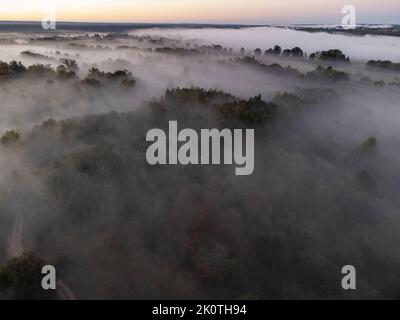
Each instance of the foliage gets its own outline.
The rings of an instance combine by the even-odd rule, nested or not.
[[[198,87],[184,88],[178,88],[180,87],[169,90],[167,90],[165,94],[165,100],[173,102],[181,101],[198,103],[217,103],[220,101],[225,101],[231,99],[233,95],[218,90],[212,89],[206,90]]]
[[[370,137],[364,141],[361,145],[362,150],[365,151],[371,151],[376,149],[377,145],[377,139],[374,137]]]
[[[379,60],[371,60],[367,62],[367,66],[368,68],[381,69],[395,71],[400,71],[400,63],[394,63],[388,60],[383,61]]]
[[[21,56],[25,56],[30,58],[46,60],[56,60],[51,57],[49,57],[45,55],[33,52],[29,50],[28,50],[20,53]]]
[[[335,49],[331,49],[333,50],[321,51],[315,52],[310,55],[310,59],[317,60],[331,61],[340,62],[350,63],[350,58],[345,56],[341,50]]]
[[[293,93],[288,92],[284,92],[282,93],[277,93],[274,97],[274,102],[278,105],[280,106],[280,110],[284,109],[285,111],[290,112],[309,106],[316,103],[316,100],[312,100],[304,99]]]
[[[251,66],[265,72],[281,76],[302,77],[301,73],[297,70],[289,66],[287,67],[283,67],[280,65],[276,63],[269,65],[264,64],[260,62],[253,57],[246,56],[246,57],[236,59],[237,62],[247,65]]]
[[[122,165],[121,159],[115,154],[110,146],[99,146],[97,147],[91,147],[70,153],[61,158],[56,161],[56,166],[65,168],[72,166],[72,168],[82,174],[90,176],[105,177],[110,177],[116,175],[119,171]]]
[[[175,48],[166,47],[162,48],[157,48],[156,47],[155,52],[165,54],[171,54],[181,56],[189,56],[196,55],[200,54],[200,51],[195,49],[179,48]]]
[[[1,138],[0,141],[3,146],[10,146],[16,144],[20,141],[20,135],[17,131],[13,130],[9,130],[11,131],[7,131]]]
[[[103,83],[116,83],[122,86],[132,86],[136,83],[131,73],[126,70],[118,70],[114,72],[103,72],[96,68],[90,68],[87,78],[83,82],[83,84],[88,84],[92,86],[97,86]]]
[[[298,47],[296,47],[292,49],[287,49],[283,51],[282,56],[291,57],[298,57],[302,58],[304,55],[304,53],[302,49]]]
[[[166,91],[165,95],[161,100],[152,102],[151,106],[158,110],[164,110],[175,111],[182,108],[197,107],[208,107],[216,111],[222,117],[221,120],[228,121],[230,125],[239,122],[238,125],[243,125],[259,124],[272,119],[276,111],[277,106],[272,103],[267,103],[262,100],[260,95],[254,97],[247,100],[240,99],[222,91],[214,90],[206,90],[197,87],[183,88],[178,87]]]
[[[326,68],[322,67],[323,66],[318,66],[315,70],[310,72],[306,74],[306,78],[316,81],[335,82],[348,81],[350,78],[348,74],[344,72],[335,70],[334,68],[330,66]]]
[[[275,48],[271,48],[267,50],[266,50],[264,54],[267,55],[281,55],[282,51],[282,48],[280,46],[276,45],[276,46],[273,47]]]
[[[4,62],[0,61],[0,78],[8,78],[21,74],[26,73],[27,69],[21,62],[17,62],[14,60],[9,63]]]
[[[73,71],[75,72],[79,70],[79,68],[75,60],[71,59],[64,58],[59,61],[65,66],[65,68],[69,71]]]
[[[56,70],[58,78],[61,80],[76,79],[77,79],[77,76],[75,72],[70,70],[66,67],[63,65],[59,65]]]
[[[42,267],[46,265],[46,262],[32,253],[24,253],[21,257],[15,258],[9,261],[4,267],[0,268],[0,290],[5,293],[11,299],[19,299],[23,300],[32,299],[50,299],[54,298],[54,292],[43,290],[41,283],[43,275],[41,274]]]
[[[276,112],[277,106],[273,103],[268,103],[263,101],[260,95],[254,97],[247,100],[237,100],[233,102],[225,103],[220,105],[216,105],[216,108],[221,115],[226,119],[233,121],[238,120],[243,124],[248,125],[252,125],[261,124],[268,120],[272,120]]]
[[[30,65],[29,67],[25,67],[21,62],[11,61],[10,63],[0,62],[0,79],[2,78],[6,80],[9,79],[24,75],[33,77],[36,79],[44,78],[48,82],[53,82],[56,80],[74,80],[78,81],[79,79],[76,72],[79,69],[75,60],[69,59],[61,59],[62,64],[58,66],[55,70],[49,65],[37,64]],[[123,88],[129,88],[135,85],[136,82],[131,73],[126,70],[118,70],[114,72],[105,72],[101,71],[96,68],[89,69],[88,75],[80,83],[84,86],[98,87],[104,84],[110,83],[119,85]]]

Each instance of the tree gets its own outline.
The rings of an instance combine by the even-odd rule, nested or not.
[[[371,151],[376,149],[377,145],[377,139],[374,137],[370,137],[364,141],[361,146],[362,150],[367,151]]]
[[[2,136],[0,140],[1,144],[5,146],[9,146],[18,143],[20,140],[20,134],[17,132],[13,130],[9,130],[11,131],[8,131]]]
[[[265,55],[280,55],[282,52],[282,50],[280,46],[276,45],[275,44],[274,48],[271,48],[265,51]]]
[[[330,61],[341,62],[350,63],[350,58],[345,56],[341,50],[335,49],[331,49],[333,50],[323,51],[318,51],[314,53],[310,54],[310,59],[315,60],[321,60]]]
[[[55,291],[47,291],[42,288],[41,283],[43,276],[41,272],[44,265],[46,265],[45,261],[31,253],[24,253],[21,257],[15,258],[9,261],[6,266],[0,268],[0,289],[8,298],[21,300],[40,299],[55,299]]]
[[[280,46],[276,45],[273,50],[274,53],[278,55],[281,54],[282,50]]]
[[[304,55],[304,53],[301,48],[297,47],[296,47],[292,49],[287,49],[283,51],[282,55],[284,56],[291,57],[303,57]]]

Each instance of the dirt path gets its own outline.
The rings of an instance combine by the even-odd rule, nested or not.
[[[77,300],[76,296],[74,294],[70,288],[60,279],[58,279],[57,282],[57,293],[59,296],[61,300]]]
[[[6,247],[6,252],[8,257],[13,258],[18,257],[22,255],[24,251],[22,243],[22,234],[24,222],[24,218],[19,204],[14,201],[12,209],[15,215],[14,222],[11,234],[8,239]],[[5,190],[8,195],[12,195],[11,191],[6,184],[3,184],[3,190]]]
[[[24,249],[22,240],[22,236],[24,224],[24,217],[22,209],[18,203],[13,204],[14,213],[15,217],[11,235],[8,239],[6,248],[7,254],[9,258],[15,258],[20,256],[24,253]],[[77,300],[77,299],[72,290],[59,278],[57,281],[57,294],[61,300]],[[3,185],[4,190],[6,190],[7,194],[12,195],[11,191],[7,185]]]
[[[15,218],[13,227],[12,232],[8,240],[7,247],[7,255],[11,258],[13,258],[18,257],[22,255],[24,251],[22,244],[22,234],[24,218],[21,212],[17,211],[16,213],[15,211]]]

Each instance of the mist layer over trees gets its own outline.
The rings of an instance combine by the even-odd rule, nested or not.
[[[399,245],[400,129],[400,79],[397,71],[352,58],[351,54],[331,47],[319,48],[313,52],[277,41],[275,45],[265,44],[262,37],[255,48],[227,47],[223,44],[170,36],[168,31],[163,35],[127,33],[107,33],[2,34],[0,73],[1,116],[0,121],[0,297],[6,299],[46,299],[58,297],[39,291],[36,276],[40,264],[47,263],[55,265],[59,275],[79,299],[308,299],[399,298],[400,291],[396,282],[400,265]],[[146,161],[146,132],[154,127],[166,130],[171,120],[176,120],[180,129],[227,128],[255,128],[255,170],[252,176],[235,176],[232,166],[150,166]],[[357,268],[357,291],[349,292],[341,289],[342,267],[351,264]]]

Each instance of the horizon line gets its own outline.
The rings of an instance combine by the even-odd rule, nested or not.
[[[121,21],[123,22],[109,21],[56,21],[56,23],[85,23],[108,24],[157,24],[162,25],[179,24],[202,25],[208,24],[209,25],[224,25],[245,26],[260,26],[273,25],[266,23],[238,23],[226,22],[228,23],[220,22],[129,22]],[[4,22],[11,23],[41,23],[41,20],[0,20],[0,23]]]
[[[148,25],[169,26],[173,25],[194,26],[222,26],[245,27],[268,27],[279,26],[302,25],[334,25],[334,23],[319,23],[315,22],[309,23],[302,22],[302,23],[248,23],[216,22],[129,22],[121,21],[123,22],[109,21],[56,21],[57,24],[78,24],[119,25],[141,25],[145,26]],[[43,22],[40,20],[0,20],[0,23],[37,23],[39,24]],[[382,22],[380,23],[360,23],[357,25],[400,25],[395,23],[388,23]]]

